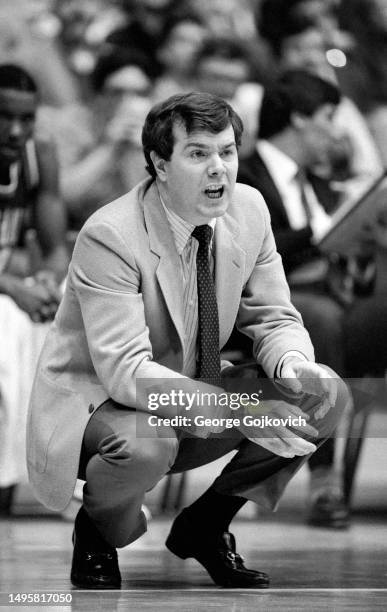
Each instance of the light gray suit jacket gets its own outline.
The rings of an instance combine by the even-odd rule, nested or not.
[[[38,498],[48,507],[57,510],[63,509],[70,501],[76,479],[83,434],[92,412],[109,397],[126,406],[147,410],[145,396],[136,392],[136,379],[168,380],[181,376],[184,354],[183,302],[183,283],[178,253],[154,182],[148,178],[127,194],[102,208],[89,218],[79,235],[70,266],[65,294],[42,351],[32,392],[28,422],[27,457],[30,478]],[[225,344],[236,320],[240,329],[254,339],[255,358],[272,378],[280,359],[287,350],[299,350],[309,359],[314,360],[312,345],[298,313],[291,304],[280,257],[277,253],[266,206],[260,194],[246,185],[237,184],[232,202],[227,213],[217,220],[215,231],[215,276],[220,328],[220,347]],[[181,378],[180,382],[195,392],[199,382]]]

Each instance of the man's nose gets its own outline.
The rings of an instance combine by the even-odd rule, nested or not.
[[[23,134],[23,126],[21,121],[17,119],[14,119],[11,124],[9,132],[11,137],[14,139],[20,139]]]
[[[211,156],[210,161],[208,168],[208,171],[209,175],[216,175],[223,174],[225,171],[225,167],[222,159],[219,154],[215,154]]]

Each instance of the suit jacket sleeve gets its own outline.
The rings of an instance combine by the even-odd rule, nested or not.
[[[313,248],[311,243],[312,231],[310,227],[306,227],[299,230],[294,230],[290,226],[279,195],[272,180],[260,159],[255,155],[248,160],[242,161],[239,167],[238,178],[239,182],[253,187],[261,193],[270,211],[272,228],[274,233],[277,248],[282,257],[286,274],[305,261],[306,257],[310,254]]]

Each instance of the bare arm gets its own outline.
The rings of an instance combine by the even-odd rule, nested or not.
[[[36,229],[36,234],[41,253],[34,258],[32,253],[28,253],[28,243],[24,259],[24,268],[19,270],[22,277],[13,269],[12,264],[0,277],[0,293],[7,295],[25,312],[35,321],[44,321],[53,317],[56,311],[61,296],[58,285],[66,273],[68,258],[65,242],[66,221],[63,207],[58,190],[58,169],[55,148],[51,141],[37,141],[37,151],[40,179],[40,189],[38,194],[34,220]],[[32,272],[34,276],[21,278]]]
[[[68,255],[65,243],[67,223],[65,208],[59,193],[59,176],[56,150],[52,141],[38,141],[37,149],[40,178],[40,188],[36,203],[35,218],[35,224],[38,242],[42,252],[42,259],[36,271],[47,270],[54,274],[59,283],[64,277],[67,271]]]
[[[74,160],[64,168],[61,174],[61,180],[62,192],[70,213],[76,215],[84,197],[89,194],[94,184],[103,182],[104,177],[109,177],[114,169],[118,175],[122,175],[121,179],[129,190],[141,179],[145,178],[144,161],[141,142],[141,131],[146,115],[150,108],[150,100],[135,97],[132,99],[124,101],[104,128],[100,142],[78,160]],[[130,173],[136,177],[128,184],[126,180]],[[106,198],[110,200],[112,195],[107,189]]]
[[[68,209],[70,213],[75,214],[78,212],[81,200],[89,193],[91,185],[98,181],[110,171],[112,164],[117,158],[115,144],[108,142],[103,142],[75,164],[63,169],[61,176],[61,190]]]

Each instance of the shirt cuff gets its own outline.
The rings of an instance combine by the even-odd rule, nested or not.
[[[296,357],[302,361],[309,361],[305,355],[299,351],[293,350],[289,351],[287,351],[280,359],[277,365],[276,370],[275,378],[281,378],[283,364],[286,358],[294,356],[295,357]]]

